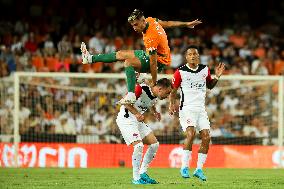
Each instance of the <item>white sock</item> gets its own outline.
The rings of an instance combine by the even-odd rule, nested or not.
[[[92,60],[93,55],[88,55],[87,59],[88,63],[91,63],[89,64],[93,63]]]
[[[183,150],[182,159],[182,166],[181,167],[182,169],[186,167],[189,167],[191,158],[192,156],[192,151],[188,150]]]
[[[139,170],[142,157],[143,153],[143,148],[144,146],[142,142],[139,143],[134,146],[133,155],[132,153],[132,158],[133,174],[133,179],[135,180],[139,180],[140,178]]]
[[[150,163],[151,163],[155,156],[159,146],[159,142],[155,143],[150,145],[149,146],[144,156],[142,164],[140,170],[140,174],[146,173],[148,168]]]
[[[205,163],[207,156],[207,154],[199,153],[198,154],[197,169],[202,169],[204,163]]]

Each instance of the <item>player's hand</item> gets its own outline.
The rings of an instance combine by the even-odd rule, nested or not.
[[[177,112],[175,104],[170,104],[169,107],[169,114],[172,115],[173,115]]]
[[[151,81],[146,79],[144,82],[146,85],[151,86]]]
[[[138,113],[136,114],[135,115],[135,116],[137,120],[137,121],[141,122],[144,121],[145,118],[142,114]]]
[[[151,81],[150,83],[150,87],[154,87],[156,84],[156,82]]]
[[[187,27],[192,28],[193,28],[197,25],[201,24],[203,22],[201,20],[197,19],[191,22],[188,22],[187,25]]]
[[[161,114],[158,112],[154,112],[155,119],[156,118],[159,122],[161,119]]]
[[[215,75],[219,78],[222,74],[225,69],[225,64],[221,62],[219,64],[215,69]]]

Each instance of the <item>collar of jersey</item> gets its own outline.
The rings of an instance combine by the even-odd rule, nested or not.
[[[143,31],[143,33],[147,33],[146,32],[149,27],[149,22],[146,22],[146,26]]]
[[[196,69],[190,68],[188,65],[188,64],[185,65],[191,70],[195,71],[199,68],[199,64]]]

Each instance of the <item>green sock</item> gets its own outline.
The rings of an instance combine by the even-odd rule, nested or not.
[[[116,56],[116,52],[111,52],[113,53],[101,54],[93,55],[92,57],[92,61],[93,63],[98,62],[111,63],[117,61]]]
[[[128,92],[134,92],[135,89],[136,79],[135,71],[133,66],[129,66],[125,68],[125,72],[127,77],[127,86]]]

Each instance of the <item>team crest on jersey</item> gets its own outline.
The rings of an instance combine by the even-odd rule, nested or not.
[[[189,119],[186,120],[188,121],[186,121],[188,125],[189,125],[193,122]]]
[[[202,89],[205,85],[207,83],[203,82],[201,83],[195,82],[197,83],[190,83],[190,88],[195,88]]]
[[[138,137],[138,134],[136,133],[133,134],[134,137]]]

